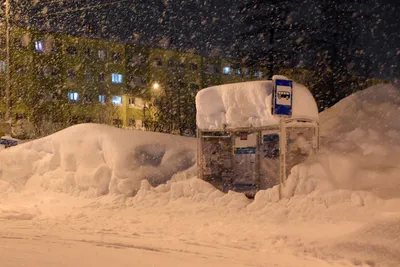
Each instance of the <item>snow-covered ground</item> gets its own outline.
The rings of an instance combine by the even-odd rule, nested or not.
[[[330,266],[395,267],[400,266],[400,143],[400,89],[389,85],[379,85],[354,94],[321,114],[322,148],[318,155],[294,167],[283,189],[283,198],[279,200],[277,187],[257,193],[254,202],[237,193],[223,194],[195,176],[196,139],[144,132],[137,132],[90,124],[75,126],[48,137],[0,151],[0,266],[97,266],[274,266],[319,267]]]

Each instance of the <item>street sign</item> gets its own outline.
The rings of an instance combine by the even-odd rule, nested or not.
[[[239,155],[245,155],[252,154],[256,154],[256,149],[257,151],[256,147],[242,147],[240,148],[235,148],[234,150],[234,154]]]
[[[293,84],[291,80],[279,79],[275,79],[277,80],[273,80],[273,114],[278,115],[283,115],[290,116],[292,115],[293,91]]]

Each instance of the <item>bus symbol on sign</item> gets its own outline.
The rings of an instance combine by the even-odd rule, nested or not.
[[[278,98],[280,99],[284,98],[284,99],[288,100],[290,99],[291,93],[287,91],[279,91],[278,94]]]
[[[273,80],[273,108],[272,110],[273,114],[278,115],[291,116],[292,112],[293,92],[293,84],[291,80],[281,79],[275,79],[277,80]]]

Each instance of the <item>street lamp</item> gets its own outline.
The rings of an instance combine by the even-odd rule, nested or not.
[[[155,82],[153,85],[153,89],[156,90],[158,90],[160,87],[159,83]]]
[[[5,8],[6,30],[6,80],[5,97],[6,101],[5,106],[5,121],[8,125],[6,132],[6,134],[10,135],[11,137],[11,126],[12,122],[11,109],[11,72],[10,61],[11,63],[10,56],[10,0],[5,0]]]

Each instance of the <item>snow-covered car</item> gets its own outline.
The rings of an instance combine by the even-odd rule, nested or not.
[[[13,139],[4,138],[0,138],[0,145],[4,145],[6,149],[7,148],[13,146],[14,146],[18,145],[18,141]]]

